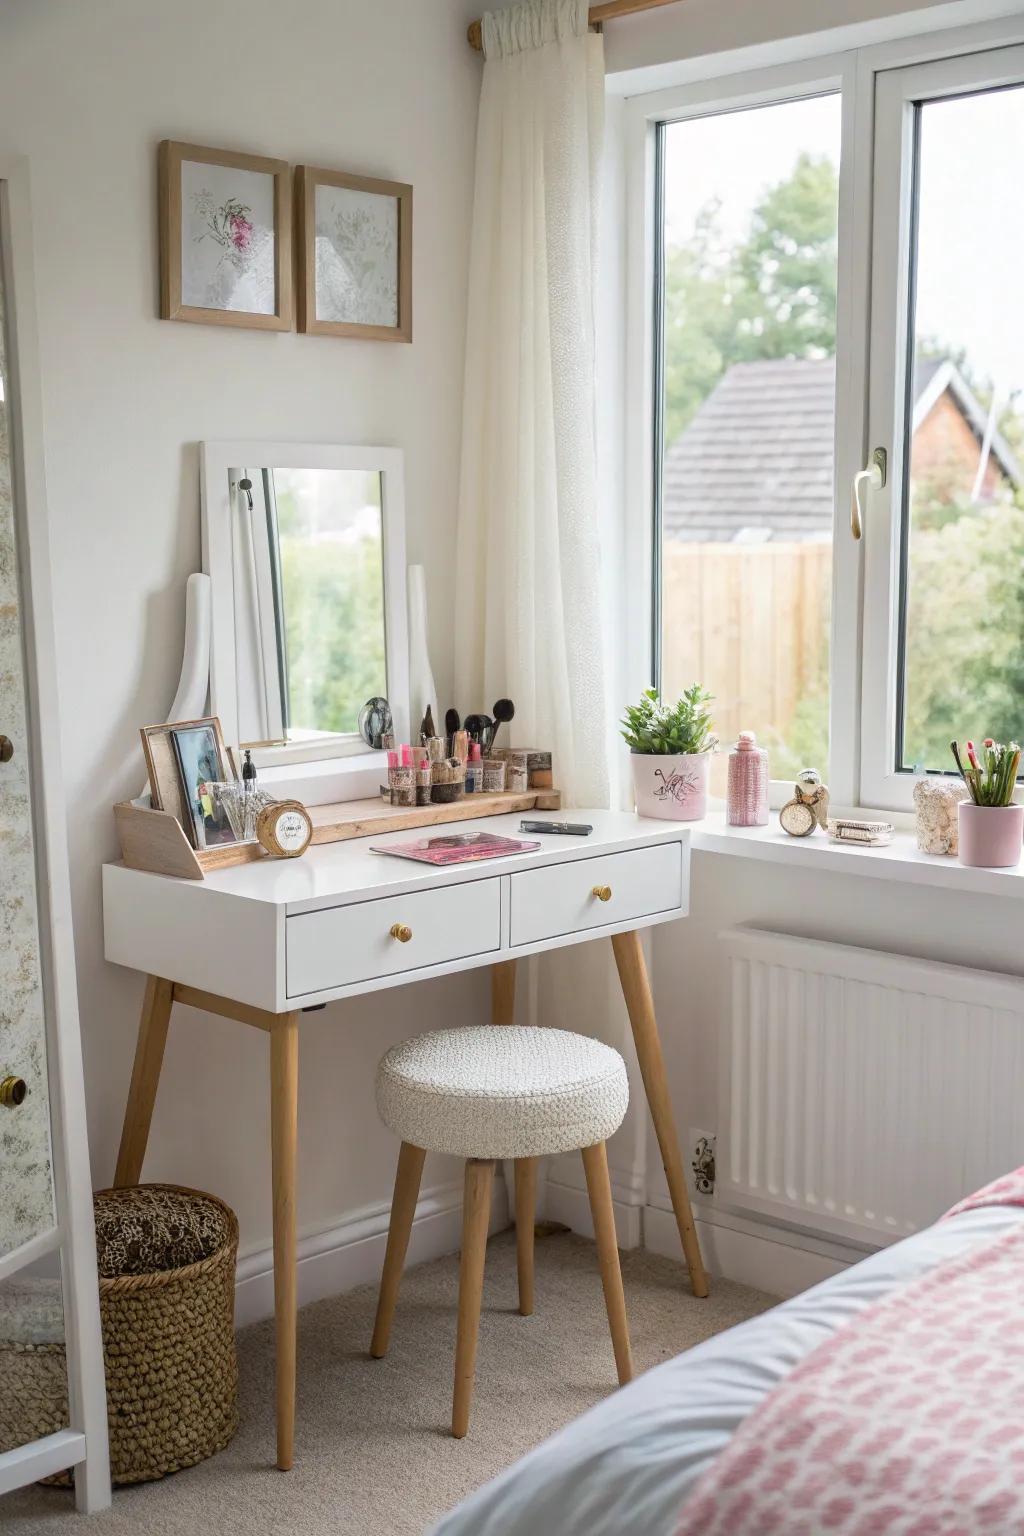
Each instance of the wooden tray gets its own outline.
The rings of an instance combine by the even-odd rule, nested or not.
[[[533,789],[518,793],[476,794],[452,803],[406,808],[393,807],[376,798],[309,807],[314,845],[530,810],[558,810],[561,803],[560,791],[549,789]],[[189,879],[203,879],[208,872],[269,857],[257,843],[230,844],[202,850],[192,848],[178,820],[171,813],[136,802],[122,802],[113,807],[124,862],[132,868]]]

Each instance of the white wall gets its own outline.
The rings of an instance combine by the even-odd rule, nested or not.
[[[200,565],[197,444],[202,438],[269,437],[399,445],[406,453],[409,559],[427,566],[435,672],[443,698],[451,681],[452,560],[460,430],[464,305],[480,61],[464,43],[474,0],[299,0],[288,6],[276,0],[51,0],[5,6],[0,24],[0,150],[29,156],[32,181],[48,481],[71,861],[94,1181],[110,1181],[142,990],[141,978],[103,962],[99,870],[117,852],[110,804],[137,790],[143,774],[137,727],[166,717],[181,660],[184,578]],[[409,347],[171,323],[157,320],[156,146],[165,136],[408,181],[415,185],[415,341]],[[472,1012],[484,998],[484,978],[471,975],[312,1015],[303,1026],[299,1229],[326,1227],[345,1213],[389,1198],[395,1147],[376,1119],[371,1090],[373,1064],[394,1038]],[[210,1187],[236,1206],[244,1249],[270,1240],[267,1045],[257,1032],[179,1010],[174,1022],[145,1175]]]

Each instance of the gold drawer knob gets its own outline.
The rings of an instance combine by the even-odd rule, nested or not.
[[[410,941],[412,937],[412,929],[408,925],[396,923],[391,926],[389,931],[391,937],[402,943],[406,943]]]
[[[0,1081],[0,1105],[8,1107],[17,1107],[23,1103],[27,1095],[27,1086],[23,1079],[13,1076],[8,1076]]]
[[[610,886],[606,885],[597,885],[592,888],[592,895],[599,900],[603,902],[609,901],[612,896],[612,891]]]

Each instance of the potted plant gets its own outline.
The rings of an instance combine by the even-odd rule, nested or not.
[[[979,754],[971,740],[966,743],[966,765],[957,741],[951,742],[951,750],[958,769],[969,791],[970,799],[959,802],[958,811],[959,861],[973,867],[1010,867],[1019,864],[1024,838],[1024,806],[1012,803],[1022,750],[1014,741],[1005,746],[986,737]]]
[[[655,688],[644,690],[639,704],[627,707],[620,730],[631,751],[636,809],[639,815],[679,820],[696,820],[705,816],[710,756],[719,742],[711,727],[712,721],[709,706],[713,699],[700,684],[693,684],[674,705],[666,705]]]

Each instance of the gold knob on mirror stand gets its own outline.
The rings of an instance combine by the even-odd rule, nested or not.
[[[8,1076],[0,1081],[0,1105],[7,1107],[17,1107],[23,1103],[27,1095],[27,1086],[23,1079],[13,1076]]]
[[[389,928],[390,936],[402,943],[406,943],[410,941],[412,937],[412,929],[408,925],[396,923]]]
[[[599,900],[603,902],[607,902],[611,899],[612,893],[611,887],[607,885],[599,885],[592,888],[592,895]]]

